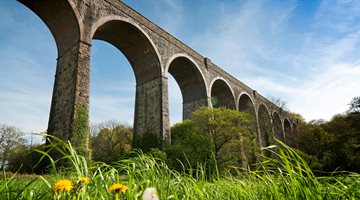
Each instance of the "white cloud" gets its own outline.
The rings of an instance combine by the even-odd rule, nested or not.
[[[353,9],[360,4],[345,4],[340,1],[336,3],[336,8],[331,7],[333,3],[328,1],[323,1],[312,22],[307,29],[296,33],[289,29],[293,13],[297,7],[297,3],[291,3],[287,5],[267,4],[261,1],[249,1],[238,7],[237,12],[228,12],[214,21],[214,27],[198,40],[194,40],[194,44],[221,67],[248,85],[266,95],[278,96],[287,101],[290,109],[303,115],[308,120],[319,118],[330,119],[334,114],[344,112],[347,108],[352,97],[360,95],[359,48],[359,21],[357,21],[357,29],[354,29],[354,19],[359,19],[359,9]],[[281,40],[291,41],[297,39],[296,43],[285,43]],[[321,30],[325,26],[331,26],[332,30]],[[345,17],[344,21],[340,20]]]
[[[360,95],[360,75],[359,66],[344,64],[338,64],[340,65],[335,65],[322,74],[313,75],[313,79],[309,80],[306,84],[300,87],[300,92],[292,97],[289,103],[289,107],[295,112],[299,112],[308,120],[321,118],[327,120],[328,120],[335,114],[342,113],[348,109],[348,104],[352,98],[352,97]]]

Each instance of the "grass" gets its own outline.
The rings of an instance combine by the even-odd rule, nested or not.
[[[315,177],[305,161],[293,150],[285,145],[280,143],[281,148],[276,146],[266,148],[272,152],[273,158],[263,158],[257,169],[252,171],[208,176],[203,166],[193,170],[193,175],[177,172],[169,169],[165,162],[153,156],[144,154],[136,149],[131,153],[137,156],[120,160],[111,166],[101,163],[88,163],[83,157],[79,156],[69,143],[58,140],[52,147],[62,154],[62,159],[52,162],[52,175],[42,176],[25,177],[3,173],[0,182],[0,199],[107,199],[141,199],[142,194],[146,188],[152,187],[156,188],[160,199],[192,199],[196,200],[247,199],[350,199],[360,199],[360,175],[353,173],[345,173],[324,177]],[[61,179],[70,179],[73,183],[73,190],[66,192],[54,192],[54,184]],[[128,187],[125,193],[110,193],[108,188],[117,182]],[[57,169],[57,163],[66,160],[69,164],[69,168]],[[87,177],[91,180],[87,185],[78,182],[81,177]],[[47,152],[41,152],[44,156],[48,156]]]

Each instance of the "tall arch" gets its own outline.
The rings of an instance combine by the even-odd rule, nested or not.
[[[241,148],[245,155],[248,162],[248,164],[255,163],[256,161],[256,156],[255,154],[258,150],[256,145],[259,141],[258,142],[257,132],[256,113],[254,105],[252,100],[248,94],[246,93],[242,93],[239,97],[238,101],[239,109],[238,109],[240,112],[244,112],[249,114],[252,118],[253,122],[252,126],[250,128],[252,138],[247,138],[250,140],[241,143],[246,144],[246,148]]]
[[[58,55],[54,85],[48,127],[47,131],[49,135],[55,136],[63,140],[70,140],[73,146],[83,155],[87,157],[90,155],[88,150],[89,140],[88,108],[89,100],[89,77],[90,45],[80,39],[83,29],[83,25],[76,7],[71,4],[70,1],[40,0],[36,1],[28,0],[21,0],[19,1],[29,8],[43,20],[51,32],[55,40],[57,47]],[[56,158],[57,155],[52,155]]]
[[[284,118],[283,123],[284,132],[285,138],[291,137],[292,130],[291,125],[291,124],[288,118]]]
[[[273,121],[274,135],[276,138],[284,142],[285,140],[283,133],[282,123],[280,117],[280,115],[276,112],[274,112],[273,115]]]
[[[210,86],[210,94],[212,106],[216,108],[221,107],[225,107],[229,109],[236,109],[235,100],[233,92],[231,89],[231,88],[227,82],[223,79],[219,78],[216,79],[215,78]]]
[[[206,87],[205,80],[200,70],[192,59],[185,55],[182,54],[174,56],[170,59],[166,68],[166,72],[170,73],[174,78],[178,84],[180,88],[182,94],[183,102],[183,120],[191,118],[191,114],[197,109],[202,106],[207,106],[207,91]]]
[[[134,72],[136,81],[135,111],[134,120],[134,129],[133,146],[142,148],[145,152],[149,148],[162,146],[162,141],[170,138],[169,133],[168,120],[167,115],[163,114],[167,112],[163,105],[163,88],[168,86],[165,78],[161,76],[162,70],[159,57],[155,47],[150,39],[141,28],[127,20],[124,20],[120,17],[110,16],[101,19],[93,25],[91,32],[93,34],[92,38],[105,41],[113,45],[122,52],[129,62]]]
[[[105,17],[105,19],[100,19],[92,28],[92,39],[96,39],[105,41],[113,45],[121,51],[125,56],[128,60],[134,70],[137,86],[153,80],[161,76],[161,70],[160,60],[155,47],[152,43],[149,37],[140,28],[133,24],[119,17],[112,16],[114,17]]]
[[[271,145],[272,141],[272,127],[271,120],[268,109],[267,108],[264,104],[260,104],[258,108],[258,122],[260,135],[261,141],[261,146],[265,147]]]

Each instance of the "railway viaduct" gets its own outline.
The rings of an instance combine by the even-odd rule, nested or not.
[[[89,131],[88,112],[89,108],[90,58],[91,44],[94,39],[103,40],[113,45],[123,53],[133,68],[136,80],[136,88],[134,124],[134,146],[141,147],[151,145],[160,148],[165,140],[171,140],[170,132],[168,98],[168,86],[167,77],[171,74],[175,79],[181,90],[183,101],[183,119],[191,119],[191,113],[201,106],[225,107],[249,113],[255,117],[256,121],[254,125],[258,136],[257,141],[262,146],[268,145],[266,138],[273,135],[285,141],[292,128],[296,123],[292,117],[258,93],[217,66],[208,58],[204,57],[119,0],[19,0],[41,18],[50,30],[56,42],[58,53],[56,72],[48,128],[48,133],[64,140],[69,140],[78,148],[88,150]],[[217,98],[217,104],[212,105],[211,98]]]

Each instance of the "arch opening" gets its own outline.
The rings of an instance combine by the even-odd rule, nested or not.
[[[288,118],[284,118],[283,127],[284,125],[284,132],[285,138],[290,137],[292,132],[291,124]]]
[[[235,103],[234,96],[230,87],[225,81],[221,79],[218,79],[214,81],[211,87],[211,101],[212,105],[214,108],[225,107],[229,109],[236,109],[236,107]]]
[[[265,147],[271,145],[272,141],[272,137],[271,139],[272,133],[272,126],[270,116],[268,110],[264,104],[260,104],[259,108],[258,109],[258,119],[259,127],[261,142],[261,146]]]
[[[248,139],[251,141],[244,142],[250,144],[243,148],[244,152],[245,150],[245,155],[247,159],[249,164],[257,162],[256,161],[256,154],[255,154],[258,150],[256,147],[257,139],[258,139],[257,135],[256,116],[255,108],[251,99],[247,94],[242,94],[239,99],[238,106],[239,104],[239,110],[240,112],[244,112],[250,115],[252,118],[253,123],[250,127],[250,131],[252,136],[253,137]]]
[[[91,59],[90,68],[91,66],[90,75],[91,79],[90,84],[90,104],[89,116],[91,137],[92,159],[95,161],[101,161],[109,164],[118,160],[118,155],[126,153],[132,148],[132,134],[134,114],[135,94],[135,76],[128,61],[122,53],[112,45],[107,42],[93,39],[92,44]]]
[[[109,19],[98,26],[93,28],[94,32],[92,39],[104,41],[116,47],[125,56],[131,67],[135,76],[136,87],[133,129],[133,147],[141,148],[145,151],[155,147],[161,147],[163,139],[164,141],[167,137],[165,129],[162,124],[165,124],[163,117],[162,92],[162,87],[164,83],[164,79],[161,75],[161,64],[155,48],[150,40],[145,33],[137,26],[119,19]]]
[[[283,131],[281,120],[279,114],[276,112],[274,112],[273,115],[273,121],[274,135],[276,138],[284,142],[285,140],[284,136]]]
[[[135,78],[134,73],[127,59],[119,50],[109,43],[99,40],[93,40],[92,44],[91,59],[90,67],[91,65],[90,75],[91,79],[90,86],[90,100],[91,104],[90,109],[90,124],[97,124],[109,121],[115,121],[128,126],[133,126],[135,99]]]
[[[179,87],[182,95],[183,107],[182,115],[183,120],[187,119],[191,119],[191,114],[197,109],[202,106],[207,106],[207,95],[205,82],[199,70],[196,66],[192,61],[185,57],[180,56],[172,60],[169,66],[168,71],[175,80]]]
[[[62,55],[70,48],[80,40],[80,26],[78,18],[73,8],[68,1],[57,1],[39,0],[35,1],[31,0],[21,0],[19,1],[29,8],[41,18],[47,26],[51,32],[56,42],[57,47],[58,51],[58,58]]]
[[[97,28],[93,36],[93,39],[103,40],[113,45],[121,51],[125,56],[131,65],[135,75],[136,79],[136,84],[139,85],[146,83],[155,79],[161,76],[161,68],[160,64],[159,59],[154,48],[148,38],[136,27],[130,23],[119,20],[109,20]]]

